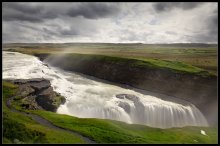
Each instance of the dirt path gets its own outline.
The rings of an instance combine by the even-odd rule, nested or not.
[[[70,133],[75,135],[79,137],[85,141],[87,143],[91,144],[95,144],[96,142],[91,140],[91,139],[88,138],[83,136],[77,132],[75,131],[70,130],[62,128],[63,127],[59,127],[53,124],[49,121],[37,115],[24,112],[17,110],[11,106],[11,104],[12,100],[17,96],[13,96],[13,97],[8,98],[6,104],[7,106],[11,111],[23,114],[23,115],[31,117],[33,120],[42,125],[48,127],[52,129],[58,130]]]

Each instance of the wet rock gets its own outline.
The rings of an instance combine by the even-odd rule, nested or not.
[[[119,94],[115,96],[120,99],[124,99],[125,98],[130,100],[134,102],[140,101],[139,100],[139,98],[137,96],[129,94]]]
[[[135,102],[139,100],[140,99],[136,96],[134,95],[130,95],[128,93],[125,97],[130,100]]]
[[[124,102],[119,102],[118,106],[122,108],[128,113],[130,113],[130,105],[128,103]]]
[[[50,111],[55,112],[60,105],[65,103],[66,99],[58,94],[59,93],[54,92],[49,80],[41,78],[37,78],[33,79],[24,79],[12,80],[11,82],[18,85],[19,87],[19,91],[18,89],[17,95],[20,95],[22,98],[22,102],[21,106],[26,109],[33,110],[42,109]]]
[[[120,99],[124,99],[125,98],[125,94],[119,94],[115,96]]]
[[[20,85],[19,87],[19,91],[18,91],[22,97],[26,97],[26,96],[30,95],[35,92],[35,90],[29,86],[27,86],[24,84],[25,85]]]
[[[39,82],[30,82],[29,85],[36,90],[38,90],[39,92],[40,89],[49,88],[51,85],[49,81],[50,80],[43,80]]]
[[[52,87],[50,87],[46,89],[41,92],[36,98],[36,100],[38,104],[39,105],[46,110],[53,111],[54,113],[59,106],[61,104],[65,103],[65,98],[64,98],[55,92],[53,91]]]

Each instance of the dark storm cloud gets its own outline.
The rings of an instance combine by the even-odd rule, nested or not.
[[[207,24],[206,22],[205,28],[207,31],[206,33],[202,34],[200,34],[196,35],[194,39],[196,40],[194,41],[203,42],[217,42],[218,38],[218,12],[217,12],[218,10],[217,9],[213,11],[212,15],[209,16],[206,20]]]
[[[8,9],[13,9],[21,12],[24,13],[34,14],[39,12],[43,10],[41,9],[43,9],[45,8],[38,5],[29,5],[26,3],[27,4],[23,3],[3,3],[3,8]]]
[[[215,33],[217,33],[218,29],[218,12],[216,8],[213,12],[213,14],[209,17],[207,21],[208,21],[208,28],[210,28],[210,34]]]
[[[120,9],[116,6],[118,5],[109,5],[101,3],[88,3],[81,5],[75,8],[70,9],[67,13],[67,15],[72,16],[70,17],[82,16],[89,19],[95,19],[99,18],[106,17],[114,15],[118,13]]]
[[[30,15],[18,12],[12,13],[8,12],[10,13],[3,13],[3,20],[8,21],[22,21],[37,22],[41,22],[44,20],[40,17],[36,16],[30,16]]]
[[[182,2],[165,2],[167,3],[162,2],[160,3],[153,4],[154,9],[158,12],[168,11],[175,8],[179,8],[185,10],[192,9],[202,4],[203,3],[195,2],[188,2],[190,3]]]
[[[41,22],[45,19],[57,18],[55,17],[57,17],[56,13],[51,13],[45,9],[44,5],[31,5],[27,3],[3,3],[3,20],[8,21],[20,21],[37,22]]]
[[[22,21],[37,22],[41,22],[47,19],[53,19],[57,18],[61,16],[67,16],[72,17],[83,16],[84,18],[93,19],[108,17],[117,14],[120,10],[118,6],[114,4],[94,3],[78,3],[77,5],[70,3],[64,4],[54,3],[48,4],[50,3],[41,4],[37,4],[37,3],[30,5],[32,4],[26,3],[3,3],[3,20],[8,21]],[[62,9],[59,8],[62,7]]]

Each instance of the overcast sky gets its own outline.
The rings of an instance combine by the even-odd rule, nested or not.
[[[109,3],[30,3],[19,3],[3,3],[2,7],[3,39],[3,43],[15,42],[22,43],[45,43],[86,42],[98,42],[121,43],[134,43],[138,42],[143,43],[217,43],[218,25],[218,8],[217,3],[189,3],[185,2],[179,3]]]

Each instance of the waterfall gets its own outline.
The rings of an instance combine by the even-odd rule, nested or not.
[[[72,72],[68,72],[54,67],[49,67],[47,66],[35,57],[15,52],[11,53],[3,51],[3,79],[16,79],[43,78],[49,79],[54,90],[62,95],[67,99],[65,104],[60,106],[57,111],[57,113],[66,114],[83,118],[96,118],[117,120],[132,124],[140,124],[153,127],[164,128],[191,126],[208,126],[208,123],[202,113],[192,104],[185,101],[179,102],[172,102],[149,94],[145,94],[129,89],[124,88],[114,85],[101,82],[94,79],[90,79],[86,77]]]

